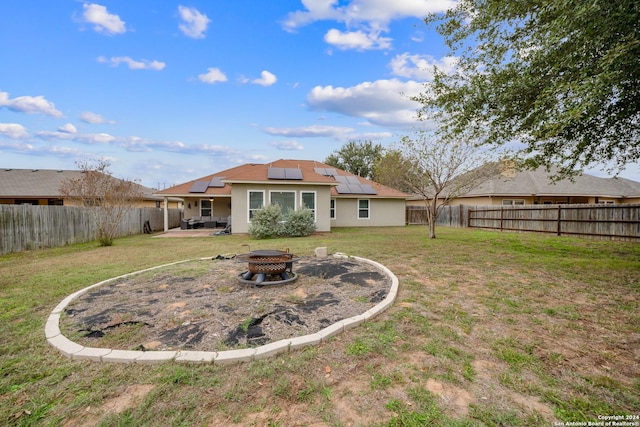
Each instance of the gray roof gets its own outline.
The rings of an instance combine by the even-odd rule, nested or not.
[[[528,170],[516,171],[514,176],[500,175],[482,183],[463,196],[466,197],[495,196],[590,196],[619,198],[640,197],[640,182],[630,180],[622,178],[602,178],[586,174],[575,176],[572,180],[566,179],[554,183],[549,177],[550,173],[543,168]]]
[[[2,168],[0,171],[0,198],[57,198],[61,197],[60,188],[63,182],[70,179],[76,179],[82,176],[82,171],[78,170],[59,170],[37,169],[16,169]],[[140,185],[142,190],[144,199],[151,200],[161,200],[161,197],[151,196],[156,190],[146,187]]]

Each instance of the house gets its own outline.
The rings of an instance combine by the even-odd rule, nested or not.
[[[505,167],[500,174],[479,184],[466,194],[458,196],[449,202],[450,205],[506,205],[559,204],[607,204],[640,203],[640,182],[630,180],[622,178],[602,178],[583,173],[573,178],[554,182],[549,177],[550,173],[543,168],[539,168],[535,170],[517,170],[513,168]],[[413,197],[407,205],[424,205],[423,201]]]
[[[248,233],[253,214],[265,205],[278,203],[284,211],[306,207],[313,211],[317,230],[323,232],[329,231],[335,227],[405,226],[405,201],[410,195],[319,162],[307,160],[280,160],[265,164],[245,164],[202,177],[155,193],[156,197],[180,197],[184,204],[184,218],[200,219],[204,225],[215,227],[231,219],[233,233]]]
[[[69,180],[82,177],[83,172],[79,170],[18,169],[2,168],[0,172],[0,204],[60,205],[74,205],[73,201],[64,198],[60,190],[63,183]],[[137,207],[162,207],[164,198],[153,195],[154,189],[139,185],[143,196],[143,201]],[[179,199],[168,199],[169,208],[178,208]]]

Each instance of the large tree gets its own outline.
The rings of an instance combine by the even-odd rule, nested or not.
[[[428,16],[427,25],[438,23],[437,30],[443,35],[452,55],[459,59],[457,72],[447,74],[439,70],[422,95],[414,98],[423,104],[421,116],[440,115],[444,122],[441,131],[449,136],[466,137],[494,146],[521,142],[526,166],[560,166],[559,177],[589,165],[602,165],[610,172],[620,172],[628,164],[640,159],[640,2],[635,0],[459,0],[455,8],[443,14]]]
[[[436,238],[435,229],[436,220],[442,208],[455,198],[467,193],[473,188],[487,179],[496,175],[499,171],[500,163],[491,161],[488,152],[482,150],[473,143],[462,140],[444,141],[436,139],[428,131],[416,131],[412,136],[404,136],[396,149],[401,155],[398,161],[399,166],[394,173],[401,173],[405,188],[409,191],[421,197],[425,204],[429,229],[429,238]]]
[[[382,155],[384,150],[381,144],[375,144],[371,141],[349,141],[338,150],[329,155],[323,163],[333,166],[351,173],[369,179],[374,179],[374,166]]]
[[[126,214],[142,200],[142,188],[139,183],[115,178],[109,170],[110,162],[105,159],[80,161],[76,164],[82,172],[82,177],[74,179],[68,179],[63,182],[60,191],[67,198],[88,209],[96,226],[98,240],[101,246],[111,246],[118,233],[120,225]]]

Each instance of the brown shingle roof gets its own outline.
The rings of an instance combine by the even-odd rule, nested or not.
[[[320,162],[307,160],[292,160],[282,159],[270,163],[262,164],[246,164],[205,176],[161,191],[155,194],[161,195],[182,197],[193,196],[199,196],[231,195],[231,186],[235,183],[259,183],[282,184],[323,185],[331,186],[331,195],[338,197],[350,197],[354,194],[338,193],[335,187],[341,183],[332,176],[327,176],[317,171],[318,168],[335,169],[338,175],[355,177],[362,185],[371,185],[376,191],[376,195],[367,195],[367,197],[388,198],[409,198],[408,194],[399,191],[333,167]],[[297,169],[301,171],[302,180],[269,179],[269,168]],[[214,177],[218,177],[226,184],[223,188],[215,187],[208,187],[204,193],[190,193],[193,184],[199,181],[205,181],[210,182]]]

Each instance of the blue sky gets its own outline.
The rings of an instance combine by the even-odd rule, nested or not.
[[[0,168],[76,169],[76,161],[102,157],[110,159],[115,177],[140,180],[145,186],[163,188],[247,162],[264,163],[282,158],[322,160],[350,140],[370,140],[388,146],[417,126],[416,112],[419,105],[407,98],[420,92],[430,79],[433,64],[448,69],[453,64],[439,35],[421,21],[427,13],[441,11],[454,4],[449,0],[268,0],[200,1],[104,0],[93,3],[71,0],[5,0],[0,3],[0,117]],[[637,168],[621,175],[640,180]]]

